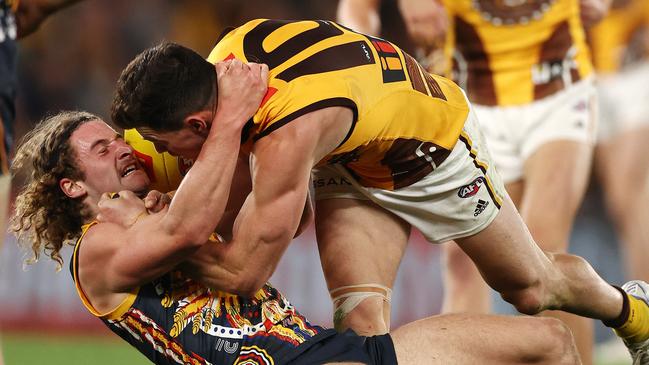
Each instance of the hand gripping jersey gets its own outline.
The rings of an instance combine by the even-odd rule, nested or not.
[[[243,61],[266,63],[269,67],[269,91],[254,119],[249,131],[251,139],[258,140],[306,113],[333,106],[349,107],[354,113],[354,123],[345,140],[320,163],[343,163],[363,186],[387,189],[395,189],[410,185],[428,174],[444,161],[457,141],[469,111],[469,106],[461,89],[450,80],[429,74],[411,57],[389,42],[354,32],[330,21],[284,21],[257,19],[228,32],[217,44],[207,59],[213,63],[234,57]]]
[[[98,317],[114,332],[137,349],[155,364],[228,365],[232,364],[263,365],[289,363],[316,343],[324,338],[335,336],[335,331],[311,325],[276,289],[267,284],[250,299],[210,289],[176,272],[172,272],[136,289],[115,309],[107,313],[98,313],[86,297],[80,285],[78,273],[78,255],[83,237],[94,222],[83,227],[82,234],[75,247],[70,266],[78,294],[86,307],[92,314]]]
[[[614,0],[608,15],[591,30],[589,39],[593,54],[593,59],[597,72],[605,74],[617,72],[627,66],[635,65],[642,61],[649,61],[649,0]]]
[[[478,104],[489,106],[505,106],[526,104],[550,95],[591,74],[592,66],[580,17],[578,0],[444,0],[450,19],[450,30],[447,35],[447,57],[455,50],[455,71],[458,82],[468,90],[469,99]]]

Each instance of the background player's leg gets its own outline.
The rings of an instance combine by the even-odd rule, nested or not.
[[[489,364],[497,365],[508,364],[581,364],[570,331],[562,322],[548,318],[502,316],[467,314],[451,314],[432,317],[407,324],[391,333],[399,363],[408,364]]]
[[[444,276],[444,295],[442,307],[442,313],[491,313],[491,291],[473,262],[456,243],[451,241],[444,244],[443,248],[444,270],[442,271]]]
[[[525,162],[524,175],[524,190],[518,208],[534,239],[545,252],[564,253],[568,250],[570,234],[589,179],[592,154],[592,147],[588,143],[564,140],[547,143],[538,148]],[[564,321],[571,329],[584,364],[591,364],[594,337],[592,320],[561,312],[551,312],[546,314]]]
[[[646,219],[649,202],[649,142],[649,127],[634,129],[618,135],[598,145],[596,151],[596,168],[605,193],[606,205],[620,235],[624,251],[624,261],[628,277],[649,281],[649,226]]]
[[[387,211],[380,208],[370,201],[350,199],[328,199],[316,201],[316,232],[323,271],[330,291],[343,287],[357,285],[378,284],[391,289],[410,234],[410,226],[402,220]],[[351,328],[361,335],[370,335],[383,334],[389,331],[390,302],[378,296],[372,296],[365,299],[339,322],[340,314],[334,314],[337,330]]]

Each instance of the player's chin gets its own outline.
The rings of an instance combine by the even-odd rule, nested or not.
[[[121,178],[121,184],[125,190],[129,190],[135,192],[144,191],[148,190],[148,186],[150,185],[150,180],[147,174],[142,170],[137,170],[129,175]]]

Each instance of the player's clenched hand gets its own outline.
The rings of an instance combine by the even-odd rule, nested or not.
[[[612,0],[580,0],[580,12],[582,21],[585,27],[590,27],[594,25],[604,18],[608,11],[611,4]]]
[[[124,227],[129,227],[135,223],[140,217],[147,214],[144,201],[138,197],[131,191],[122,191],[117,194],[104,193],[101,197],[98,203],[98,214],[96,218],[100,223],[112,223],[120,225]]]
[[[171,197],[168,195],[156,190],[151,190],[144,199],[144,203],[145,207],[149,213],[156,213],[162,210],[166,206],[168,206],[171,202]]]
[[[399,7],[405,21],[408,32],[414,41],[419,45],[427,48],[436,44],[443,38],[446,33],[448,25],[447,15],[443,5],[437,0],[399,0]]]
[[[225,123],[236,123],[235,127],[242,128],[246,121],[255,114],[267,90],[268,84],[268,66],[264,64],[252,63],[244,63],[236,59],[222,62],[216,64],[218,92],[218,100],[217,111],[214,122],[221,120]]]

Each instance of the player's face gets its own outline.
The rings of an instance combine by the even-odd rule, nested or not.
[[[89,195],[97,197],[106,192],[118,192],[124,190],[128,190],[136,192],[145,192],[150,182],[149,178],[134,154],[132,149],[117,132],[102,121],[91,121],[81,125],[71,136],[70,143],[76,152],[79,166],[85,174],[85,180],[81,182]]]
[[[138,130],[145,139],[152,142],[159,153],[167,152],[175,156],[181,156],[185,158],[195,160],[198,156],[205,139],[204,135],[195,131],[189,126],[185,125],[182,129],[176,131],[166,132],[154,131],[147,128],[138,128]]]

